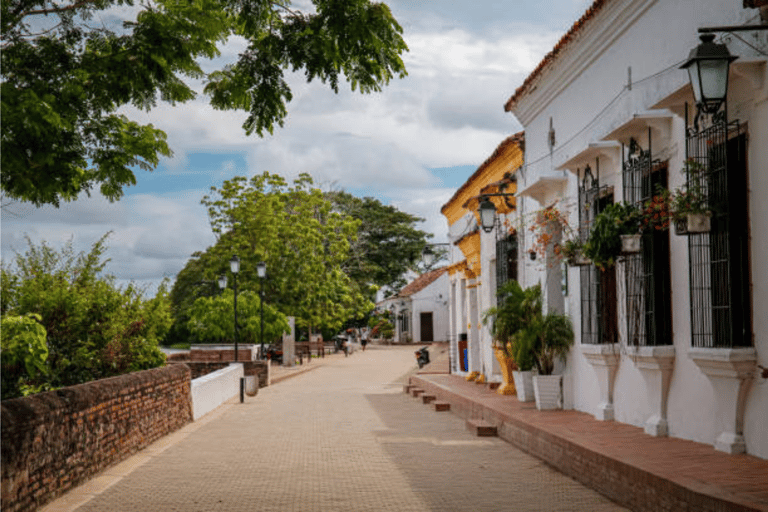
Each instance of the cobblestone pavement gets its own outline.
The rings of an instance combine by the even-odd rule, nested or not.
[[[402,392],[403,376],[414,367],[413,347],[371,347],[350,357],[328,359],[321,367],[262,390],[244,404],[229,402],[177,438],[121,464],[120,476],[107,481],[78,511],[319,511],[398,511],[604,511],[625,510],[497,438],[474,438],[464,427],[464,421],[449,413],[438,413]],[[64,510],[67,501],[76,503],[77,489],[46,510]]]

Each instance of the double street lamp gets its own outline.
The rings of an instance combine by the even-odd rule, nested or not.
[[[239,356],[238,352],[239,346],[239,334],[237,316],[237,275],[240,269],[240,258],[235,254],[230,260],[230,269],[233,275],[234,305],[234,323],[235,345],[235,362],[239,362]],[[219,286],[222,290],[226,288],[227,284],[227,278],[225,274],[219,276],[218,282]]]

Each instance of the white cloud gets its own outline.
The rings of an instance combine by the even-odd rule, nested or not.
[[[358,190],[387,199],[402,210],[425,218],[422,229],[435,234],[434,242],[446,241],[447,225],[439,210],[455,191],[441,187],[427,168],[480,165],[506,137],[521,128],[512,115],[503,112],[503,104],[576,18],[590,0],[561,0],[549,2],[499,1],[419,3],[391,0],[390,5],[403,27],[410,52],[403,56],[410,75],[403,80],[396,79],[380,93],[364,96],[349,91],[345,83],[337,95],[322,83],[307,84],[301,72],[287,75],[294,95],[285,127],[266,137],[246,136],[242,128],[246,112],[215,111],[202,93],[202,80],[188,82],[200,93],[197,99],[176,107],[161,103],[149,113],[127,106],[122,112],[141,123],[150,123],[165,131],[176,157],[162,160],[163,172],[184,177],[194,168],[191,153],[215,153],[224,156],[217,168],[204,172],[215,185],[235,173],[250,175],[267,170],[290,178],[302,172],[310,172],[318,184]],[[193,250],[203,250],[214,241],[200,197],[208,191],[191,188],[167,194],[138,194],[127,188],[128,196],[113,205],[99,196],[64,205],[58,209],[15,206],[20,216],[3,215],[2,246],[4,258],[11,247],[24,250],[23,232],[34,239],[60,243],[74,236],[76,246],[84,250],[108,230],[115,231],[110,240],[110,270],[122,283],[134,279],[154,287],[163,276],[175,276]],[[235,37],[220,47],[221,56],[200,64],[208,72],[234,60],[246,47],[244,39]],[[135,9],[114,10],[104,24],[132,16]],[[145,173],[137,172],[137,180],[150,180]],[[311,6],[310,0],[301,0],[301,7]],[[246,167],[239,167],[243,154]]]

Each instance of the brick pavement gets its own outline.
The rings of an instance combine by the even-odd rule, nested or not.
[[[232,401],[192,425],[164,439],[83,486],[49,505],[45,510],[114,511],[313,511],[384,511],[611,510],[623,509],[499,439],[471,437],[458,417],[434,411],[402,393],[402,385],[415,366],[412,347],[370,347],[365,353],[321,359],[318,367],[263,390],[243,404]]]

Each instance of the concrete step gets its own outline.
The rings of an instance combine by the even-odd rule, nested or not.
[[[436,400],[436,396],[435,395],[431,395],[423,394],[421,397],[424,404],[428,404]]]
[[[410,391],[413,397],[418,397],[426,391],[424,389],[416,388],[411,388],[411,390]]]
[[[446,411],[450,411],[450,403],[448,402],[438,401],[434,401],[433,404],[435,411],[441,412]]]
[[[497,427],[488,423],[481,419],[468,419],[466,422],[467,429],[474,433],[477,437],[493,437],[497,436]]]

